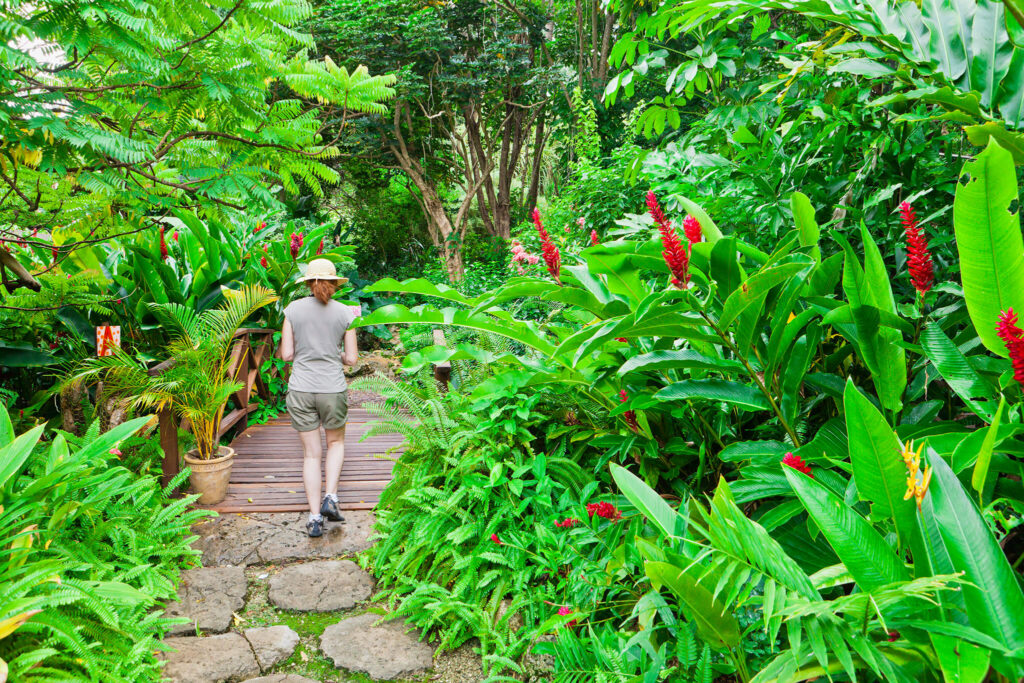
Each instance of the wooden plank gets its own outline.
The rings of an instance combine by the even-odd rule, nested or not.
[[[180,472],[178,433],[178,424],[172,412],[166,407],[158,411],[159,438],[163,456],[161,470],[161,483],[165,488],[175,476]]]

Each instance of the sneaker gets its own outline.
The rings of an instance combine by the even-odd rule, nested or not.
[[[335,522],[344,522],[344,517],[340,514],[337,503],[331,496],[325,496],[321,506],[321,515],[326,519]]]
[[[306,526],[307,532],[309,537],[320,537],[323,533],[323,518],[318,519],[312,519],[307,522]]]

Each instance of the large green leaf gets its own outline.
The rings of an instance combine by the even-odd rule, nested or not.
[[[975,505],[953,472],[941,457],[928,451],[928,464],[933,468],[929,492],[934,511],[934,524],[952,563],[952,570],[963,573],[962,593],[967,609],[967,617],[972,627],[994,638],[1010,650],[1024,647],[1024,594],[1010,563]]]
[[[620,376],[639,371],[660,371],[672,369],[680,369],[737,370],[741,371],[745,368],[742,363],[734,360],[708,357],[692,349],[661,350],[640,354],[629,359],[621,367],[618,372]]]
[[[993,399],[995,395],[994,388],[979,375],[954,343],[945,334],[937,323],[929,321],[920,337],[920,343],[925,354],[949,386],[964,402],[971,410],[987,421],[990,419],[992,407],[975,399]]]
[[[10,444],[0,450],[0,487],[5,487],[12,476],[18,472],[31,453],[38,441],[43,431],[44,426],[40,425],[14,439]]]
[[[982,497],[990,465],[1005,403],[1005,399],[1001,398],[992,422],[986,431],[981,447],[978,452],[977,459],[972,475],[972,486]]]
[[[799,234],[801,247],[812,247],[812,253],[816,261],[820,261],[820,251],[818,244],[820,237],[820,229],[815,217],[815,210],[808,197],[800,192],[794,192],[791,196],[790,205]]]
[[[977,0],[977,9],[972,25],[970,40],[971,56],[970,73],[973,89],[981,94],[981,103],[988,108],[995,100],[998,86],[1007,72],[1014,48],[1009,39],[1004,19],[1005,13],[999,0]]]
[[[15,437],[13,426],[8,412],[4,404],[0,401],[0,448],[4,447],[11,443]]]
[[[725,328],[750,305],[762,300],[765,294],[775,287],[785,282],[808,267],[814,262],[807,257],[801,257],[792,262],[767,267],[752,275],[744,282],[726,299],[719,322],[721,327]]]
[[[980,683],[984,681],[989,672],[990,652],[983,648],[960,639],[935,633],[929,633],[946,683]]]
[[[929,30],[929,56],[937,61],[941,72],[951,81],[955,82],[967,72],[968,58],[965,46],[965,37],[961,32],[957,14],[954,7],[957,3],[946,0],[922,0],[921,5],[922,17]],[[970,90],[970,83],[965,89]]]
[[[34,348],[26,344],[16,344],[0,342],[0,367],[40,367],[50,365],[56,362],[52,355],[43,351]]]
[[[724,603],[714,599],[711,592],[702,586],[682,568],[663,562],[646,562],[645,572],[655,586],[666,586],[678,597],[687,617],[696,627],[699,637],[717,650],[734,649],[740,645],[741,635],[739,624]]]
[[[616,484],[628,500],[654,525],[665,535],[671,537],[680,537],[684,535],[687,521],[685,516],[675,510],[655,491],[633,474],[621,466],[611,463],[610,468],[612,476]]]
[[[909,540],[915,521],[914,501],[905,500],[907,470],[901,455],[902,448],[899,440],[883,416],[849,379],[844,392],[844,406],[851,463],[858,492],[862,498],[872,503],[874,512],[892,519],[901,545],[905,545]]]
[[[763,393],[753,387],[735,382],[713,379],[704,380],[683,380],[669,385],[655,394],[655,398],[662,401],[667,401],[693,399],[701,399],[724,402],[744,410],[769,410],[770,406]]]
[[[997,104],[1001,115],[1008,124],[1018,129],[1024,127],[1024,29],[1022,31],[1021,47],[1016,48],[1012,56],[1010,65],[1002,83]],[[1014,154],[1015,162],[1019,164],[1024,163],[1023,155]],[[1017,139],[1024,138],[1018,134]]]
[[[964,293],[969,315],[983,343],[992,352],[1006,358],[1007,350],[995,331],[999,313],[1011,308],[1024,315],[1024,250],[1018,213],[1018,189],[1012,156],[998,142],[991,140],[986,148],[976,159],[965,164],[956,192],[954,204],[954,225]]]
[[[837,496],[824,486],[808,476],[789,467],[783,467],[784,472],[799,500],[852,576],[861,590],[867,591],[900,581],[908,580],[909,576],[905,566],[883,537],[862,517]]]

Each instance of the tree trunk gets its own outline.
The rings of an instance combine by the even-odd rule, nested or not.
[[[528,210],[535,208],[539,194],[542,161],[545,144],[544,130],[545,124],[545,113],[543,109],[538,113],[538,118],[535,130],[534,145],[530,177],[529,186],[525,200],[525,208]]]
[[[83,382],[75,382],[64,386],[60,391],[60,407],[62,419],[62,429],[66,432],[77,435],[81,435],[81,429],[84,425],[84,411],[82,404],[85,394],[85,388]],[[97,390],[98,395],[101,390]]]
[[[596,66],[595,81],[598,87],[603,90],[606,84],[609,67],[608,59],[611,45],[611,41],[615,20],[615,14],[608,11],[605,15],[605,20],[604,29],[601,42],[600,53]]]

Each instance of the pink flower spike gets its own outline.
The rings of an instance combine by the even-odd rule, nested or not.
[[[111,448],[109,451],[110,454],[116,456],[122,456],[123,454],[120,450],[115,447],[116,448]]]

